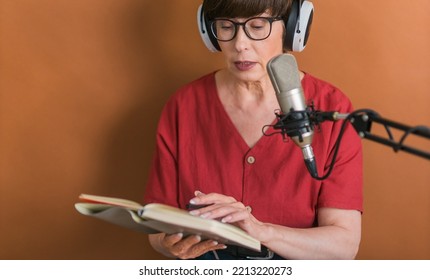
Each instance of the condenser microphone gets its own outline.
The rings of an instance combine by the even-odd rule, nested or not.
[[[267,70],[276,94],[277,99],[284,118],[282,122],[287,135],[293,140],[293,142],[301,148],[306,166],[308,170],[313,178],[318,178],[318,174],[314,154],[311,145],[313,137],[313,125],[310,120],[307,110],[299,73],[297,63],[293,55],[287,54],[282,54],[271,59],[267,65]]]

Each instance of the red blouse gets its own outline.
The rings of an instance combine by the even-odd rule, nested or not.
[[[318,208],[325,207],[362,210],[362,159],[361,140],[350,124],[345,131],[334,169],[330,177],[323,181],[314,180],[308,172],[304,163],[301,150],[291,140],[284,142],[281,135],[264,136],[250,149],[231,121],[219,99],[217,92],[214,72],[185,86],[170,98],[162,113],[157,132],[156,149],[145,195],[145,203],[157,202],[184,208],[197,190],[207,193],[215,192],[231,196],[247,205],[251,206],[253,215],[260,221],[298,228],[305,228],[316,226],[316,213]],[[352,111],[352,105],[346,96],[332,85],[306,74],[302,81],[306,100],[314,102],[316,109],[323,111],[338,111],[343,113]],[[319,175],[325,174],[331,161],[334,145],[339,133],[341,122],[324,122],[319,130],[315,131],[312,145],[317,163]]]

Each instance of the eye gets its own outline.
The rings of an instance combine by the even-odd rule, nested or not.
[[[234,26],[230,21],[226,21],[224,20],[222,21],[218,21],[217,27],[224,30],[230,30],[234,28]]]
[[[264,28],[264,26],[260,25],[252,25],[251,28],[255,30],[259,30]]]
[[[248,26],[253,29],[256,30],[264,29],[265,28],[267,24],[267,20],[263,19],[254,19],[248,22]]]

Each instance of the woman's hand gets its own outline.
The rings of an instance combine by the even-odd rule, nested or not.
[[[159,233],[161,234],[153,234],[149,236],[149,239],[154,248],[161,253],[169,257],[183,259],[189,259],[198,257],[210,251],[222,249],[226,248],[224,244],[220,244],[214,240],[207,240],[201,241],[201,237],[197,235],[191,235],[184,238],[182,233],[173,234],[169,235],[170,234]]]
[[[190,200],[190,204],[198,207],[204,205],[209,205],[204,207],[190,211],[190,214],[208,219],[214,219],[219,220],[224,223],[229,223],[234,224],[250,234],[250,235],[258,238],[258,233],[262,231],[262,227],[263,223],[259,222],[251,213],[251,208],[246,206],[232,197],[216,193],[204,194],[199,191],[195,191],[196,196]]]

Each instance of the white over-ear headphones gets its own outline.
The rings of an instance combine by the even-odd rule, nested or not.
[[[313,16],[313,10],[314,10],[312,2],[305,0],[293,0],[291,9],[287,19],[284,23],[285,23],[286,32],[284,40],[284,49],[297,52],[301,52],[306,46],[310,32]],[[222,51],[217,41],[210,28],[210,24],[203,11],[203,4],[201,4],[198,9],[197,14],[197,21],[200,35],[206,47],[213,52]]]
[[[218,43],[216,39],[212,34],[211,30],[208,29],[209,25],[205,16],[203,12],[203,4],[201,4],[198,9],[197,16],[197,21],[200,35],[205,45],[211,52],[215,52],[220,51],[220,48]]]

